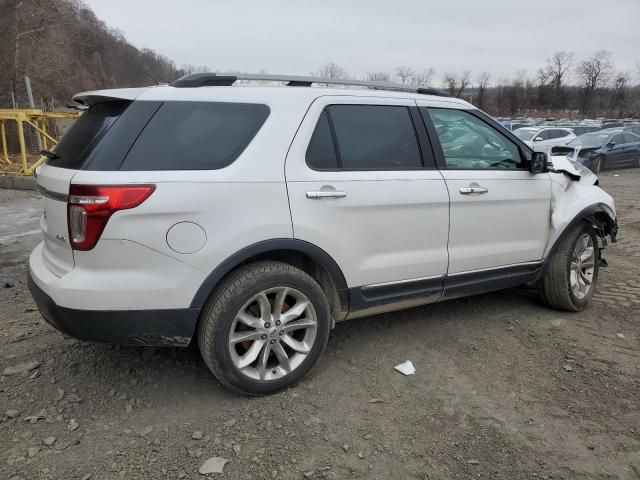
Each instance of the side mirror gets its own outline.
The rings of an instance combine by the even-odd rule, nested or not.
[[[535,141],[541,141],[542,139],[542,137],[536,137],[532,140]]]
[[[533,152],[530,164],[530,169],[531,173],[543,173],[547,171],[547,157],[546,153],[542,152]]]
[[[612,141],[608,143],[607,142],[607,147],[612,148],[616,145],[616,143]]]

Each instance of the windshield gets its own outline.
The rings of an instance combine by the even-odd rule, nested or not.
[[[591,133],[583,134],[569,142],[568,145],[577,145],[594,146],[598,146],[602,145],[606,143],[608,138],[610,137],[611,133],[593,132]]]
[[[514,131],[513,130],[513,134],[523,141],[526,141],[531,140],[538,131],[539,130],[533,129],[518,129]]]

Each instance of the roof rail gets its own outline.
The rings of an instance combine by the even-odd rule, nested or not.
[[[169,85],[179,88],[189,88],[207,86],[231,86],[238,80],[245,81],[261,81],[286,82],[287,86],[302,87],[309,87],[315,84],[356,86],[373,89],[397,91],[449,97],[450,96],[441,90],[419,86],[381,82],[304,76],[281,75],[277,74],[246,74],[224,73],[196,73],[181,77]]]

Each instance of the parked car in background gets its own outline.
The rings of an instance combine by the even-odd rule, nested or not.
[[[583,134],[598,131],[602,128],[598,125],[562,125],[566,128],[570,128],[577,137]]]
[[[608,129],[582,135],[574,139],[565,146],[552,147],[552,155],[566,155],[571,159],[586,166],[597,174],[601,169],[610,168],[640,167],[640,136],[623,129]]]
[[[633,124],[621,128],[621,130],[626,131],[624,132],[629,132],[633,133],[637,135],[640,135],[640,124]]]
[[[526,127],[514,130],[513,133],[526,144],[535,151],[549,153],[552,147],[559,145],[565,145],[570,141],[577,137],[570,128],[550,127]]]

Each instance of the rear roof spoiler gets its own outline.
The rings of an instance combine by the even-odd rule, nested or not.
[[[109,101],[129,100],[131,101],[136,99],[141,94],[149,89],[151,87],[144,87],[142,88],[128,88],[103,90],[89,91],[76,94],[72,98],[73,101],[80,104],[89,106],[98,103]]]

